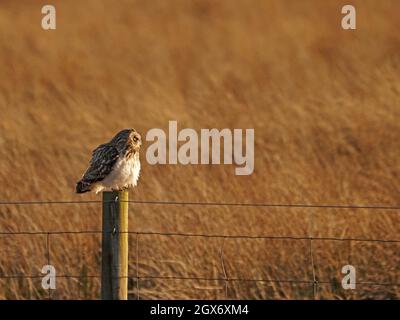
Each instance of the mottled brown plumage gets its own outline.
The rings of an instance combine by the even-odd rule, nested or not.
[[[141,144],[141,135],[133,129],[126,129],[121,131],[110,141],[97,147],[92,154],[92,158],[87,169],[82,178],[76,185],[76,193],[82,193],[92,191],[98,192],[105,189],[116,190],[120,190],[136,186],[140,171],[140,167],[139,152]]]

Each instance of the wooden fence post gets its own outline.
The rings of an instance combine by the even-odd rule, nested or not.
[[[101,298],[104,300],[127,300],[128,270],[128,191],[122,191],[118,192],[103,192],[102,234],[102,267],[101,290]]]

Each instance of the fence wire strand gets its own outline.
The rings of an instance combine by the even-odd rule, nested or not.
[[[257,235],[242,235],[244,234],[231,235],[198,233],[176,232],[139,231],[129,231],[125,232],[121,231],[118,232],[110,231],[111,232],[122,234],[126,233],[138,235],[149,235],[179,237],[195,237],[214,238],[237,239],[258,239],[281,240],[309,240],[311,236],[279,236]],[[44,235],[51,234],[49,235],[78,234],[102,234],[102,230],[96,230],[64,231],[56,230],[54,231],[0,231],[0,235]],[[360,242],[395,243],[400,243],[400,239],[382,239],[360,238],[336,237],[312,237],[313,240],[326,241],[342,241],[347,242],[349,241]]]
[[[292,204],[288,203],[242,203],[220,202],[198,202],[192,201],[188,202],[180,201],[164,201],[142,200],[129,200],[125,201],[121,200],[121,202],[126,202],[139,205],[143,204],[146,205],[166,205],[211,206],[243,207],[259,207],[274,208],[272,207],[281,208],[300,208],[345,209],[367,209],[378,210],[376,209],[385,210],[400,210],[400,205],[360,205],[348,204],[350,205],[342,204],[306,204],[296,203]],[[45,200],[39,201],[0,201],[0,205],[56,205],[79,204],[100,204],[106,202],[113,202],[115,201],[87,200],[59,200],[55,201]]]
[[[225,298],[228,299],[228,282],[290,283],[299,284],[307,284],[312,285],[313,291],[313,299],[317,298],[319,285],[327,284],[332,285],[332,281],[325,281],[317,279],[313,251],[313,241],[342,241],[351,243],[356,242],[389,243],[400,243],[400,239],[378,239],[343,237],[323,237],[314,236],[311,229],[309,236],[300,236],[250,235],[236,234],[238,235],[198,233],[178,232],[144,231],[130,231],[124,232],[116,231],[120,233],[136,234],[136,274],[127,276],[128,278],[136,279],[136,293],[137,299],[140,299],[140,279],[147,279],[169,280],[214,281],[224,282]],[[309,247],[310,261],[312,272],[312,279],[268,279],[228,277],[224,257],[224,244],[227,239],[251,240],[258,239],[300,241],[309,241]],[[179,276],[171,275],[167,276],[155,275],[139,275],[139,236],[189,237],[217,238],[223,240],[220,249],[220,257],[223,277],[209,277]],[[399,214],[400,206],[364,205],[331,205],[309,204],[237,203],[207,202],[150,201],[131,200],[126,202],[140,205],[144,204],[155,205],[179,205],[245,207],[288,208],[353,209],[368,209],[372,211],[379,210],[393,210]],[[50,236],[69,234],[103,234],[102,230],[83,230],[77,231],[73,230],[21,231],[0,230],[0,236],[6,236],[41,235],[46,237],[46,255],[48,264],[51,265],[50,254]],[[85,201],[0,201],[0,205],[58,205],[81,204],[100,204],[104,203],[103,201],[91,200]],[[34,279],[43,278],[43,275],[34,275],[18,274],[12,275],[0,274],[0,279]],[[384,282],[362,281],[356,285],[400,286],[400,283],[393,282]],[[65,275],[57,275],[57,278],[72,278],[76,279],[89,278],[100,279],[102,275]],[[51,299],[51,292],[49,288],[48,295],[48,299]],[[111,206],[115,205],[115,201],[109,201]]]

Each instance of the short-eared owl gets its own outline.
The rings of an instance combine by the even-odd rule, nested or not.
[[[142,143],[140,134],[133,129],[126,129],[121,131],[110,141],[97,147],[93,152],[89,166],[82,178],[76,185],[76,193],[82,193],[92,191],[97,193],[103,190],[122,190],[136,186],[139,178],[140,168],[139,151]]]

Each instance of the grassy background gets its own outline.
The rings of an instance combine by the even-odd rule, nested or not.
[[[41,30],[41,8],[45,1],[3,1],[0,6],[0,200],[100,200],[99,195],[74,195],[74,186],[87,164],[92,149],[110,138],[121,128],[132,127],[142,133],[154,127],[168,129],[168,120],[177,120],[179,128],[255,128],[255,172],[249,176],[234,176],[234,166],[149,166],[142,152],[142,174],[138,188],[131,192],[130,199],[151,200],[388,205],[400,204],[400,81],[400,1],[352,0],[357,9],[357,31],[341,30],[341,7],[349,1],[284,0],[258,1],[231,0],[113,1],[109,0],[53,1],[57,9],[57,31]],[[189,232],[238,235],[355,237],[399,240],[399,211],[365,210],[209,207],[130,205],[130,231]],[[316,298],[400,298],[400,286],[360,285],[352,292],[340,288],[342,266],[349,263],[357,267],[357,281],[400,282],[399,243],[382,243],[313,241],[316,277],[331,284],[321,284]],[[222,239],[141,236],[137,239],[133,234],[130,238],[130,274],[143,276],[208,277],[224,277],[220,256]],[[313,279],[308,241],[228,239],[223,242],[226,273],[230,278]],[[291,298],[312,299],[312,287],[308,284],[265,282],[228,282],[220,281],[140,279],[140,298],[243,298],[252,299]],[[59,278],[52,296],[59,299],[99,298],[99,279],[83,276],[100,274],[100,235],[51,235],[51,260],[59,274],[79,275],[83,278]],[[101,230],[101,213],[99,204],[73,205],[0,206],[0,231]],[[41,267],[47,263],[45,236],[0,235],[0,275],[40,275]],[[0,279],[0,298],[29,299],[48,297],[40,288],[41,279],[15,279]],[[130,281],[131,298],[137,298],[136,281]]]

